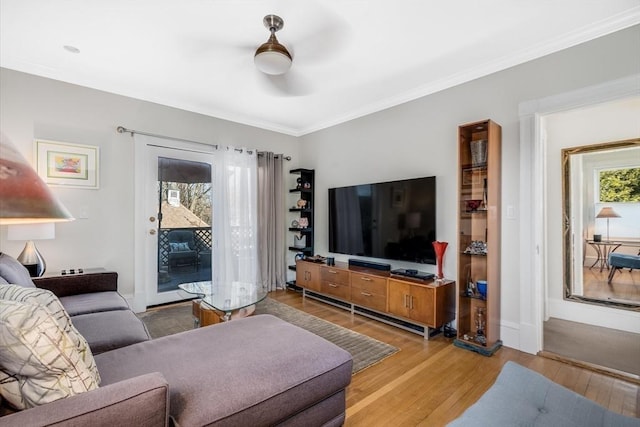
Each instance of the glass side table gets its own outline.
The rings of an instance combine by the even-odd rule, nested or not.
[[[201,302],[213,309],[224,313],[223,320],[226,321],[230,320],[233,313],[252,306],[261,301],[267,296],[267,290],[260,286],[252,283],[234,282],[227,284],[221,284],[215,285],[210,281],[204,281],[200,282],[192,282],[180,284],[179,288],[184,291],[191,294],[197,295],[201,298]]]

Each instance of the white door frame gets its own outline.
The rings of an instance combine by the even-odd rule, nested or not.
[[[149,265],[148,254],[149,213],[147,187],[151,167],[157,168],[157,164],[152,166],[149,161],[152,147],[159,147],[186,152],[192,152],[211,155],[215,150],[215,146],[180,140],[151,137],[144,135],[145,140],[150,142],[146,143],[139,141],[134,141],[134,163],[136,167],[134,175],[135,182],[134,197],[134,278],[135,282],[134,291],[133,309],[137,312],[144,312],[148,304],[148,289],[151,269]],[[198,161],[204,161],[201,157]]]
[[[546,143],[544,121],[544,115],[640,95],[640,73],[631,76],[582,89],[540,99],[523,102],[519,104],[520,126],[520,266],[520,351],[535,354],[543,348],[543,322],[546,318],[547,284],[546,266],[544,262],[547,249],[545,244],[546,226],[546,196],[545,191],[546,167],[545,160]]]

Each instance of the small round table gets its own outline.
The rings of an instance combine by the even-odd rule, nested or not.
[[[590,269],[600,263],[600,272],[602,272],[605,266],[609,270],[608,260],[609,254],[613,252],[621,246],[623,242],[611,241],[601,241],[587,240],[587,243],[595,249],[597,256],[597,258],[590,268]]]

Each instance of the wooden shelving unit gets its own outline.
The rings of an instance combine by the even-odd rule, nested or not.
[[[502,345],[500,338],[500,298],[501,180],[501,126],[490,120],[460,125],[458,147],[459,158],[458,195],[459,203],[458,230],[457,325],[457,339],[453,342],[457,346],[490,356]],[[483,281],[486,281],[486,291],[481,293]]]

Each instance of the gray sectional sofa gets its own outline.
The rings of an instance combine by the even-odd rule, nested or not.
[[[338,426],[343,424],[345,415],[345,390],[351,379],[352,360],[349,353],[317,336],[272,316],[261,315],[197,329],[156,339],[150,339],[144,326],[117,292],[117,276],[114,272],[94,275],[69,276],[61,280],[39,279],[35,281],[39,288],[48,289],[56,294],[78,332],[84,336],[91,349],[100,380],[97,388],[0,417],[0,426],[42,426],[46,425],[97,426],[117,425],[154,426],[174,425],[179,426],[265,426],[270,425],[303,426]],[[23,286],[34,286],[25,269],[5,254],[0,254],[0,283],[17,283]],[[3,300],[0,315],[10,302]],[[0,357],[6,347],[0,341]],[[4,386],[0,380],[0,393]]]
[[[71,318],[74,326],[87,341],[94,355],[139,342],[146,341],[151,338],[143,323],[130,308],[126,300],[117,292],[118,276],[116,272],[105,272],[38,278],[32,282],[37,288],[51,290],[59,299],[62,305]]]

